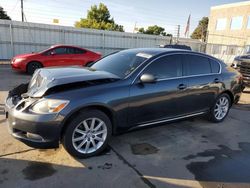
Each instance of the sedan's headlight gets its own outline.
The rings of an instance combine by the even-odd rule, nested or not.
[[[49,99],[44,99],[40,100],[33,105],[30,109],[32,112],[39,113],[57,113],[61,111],[64,107],[66,107],[69,102],[70,101],[65,100]]]
[[[14,59],[13,63],[18,63],[27,59],[23,58],[17,58],[15,59]]]
[[[231,66],[234,68],[236,68],[241,65],[241,61],[238,61],[234,60]]]

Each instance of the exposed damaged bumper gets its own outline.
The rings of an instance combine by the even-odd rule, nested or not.
[[[6,100],[5,106],[5,110],[7,121],[8,130],[13,137],[21,141],[27,145],[36,148],[54,148],[59,146],[60,136],[60,126],[63,118],[58,114],[37,114],[28,112],[27,109],[34,101],[34,99],[24,99],[17,95],[12,94],[17,94],[19,90],[15,91],[12,90]]]

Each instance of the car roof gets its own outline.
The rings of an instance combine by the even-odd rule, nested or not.
[[[182,49],[191,50],[191,47],[186,45],[174,44],[167,44],[169,45],[165,45],[164,48],[173,48]]]
[[[140,53],[144,53],[152,56],[156,56],[165,54],[169,53],[174,52],[195,54],[200,54],[208,56],[207,54],[196,52],[184,49],[168,48],[134,48],[130,49],[123,50],[120,52],[125,52]]]
[[[139,53],[145,53],[153,56],[158,55],[163,53],[172,52],[183,52],[188,50],[184,50],[169,48],[134,48],[130,49],[122,50],[122,52],[126,52]]]
[[[120,51],[123,52],[140,53],[144,53],[152,56],[152,58],[155,58],[162,55],[172,53],[177,53],[190,54],[204,56],[217,61],[221,62],[220,60],[212,56],[205,53],[193,51],[184,49],[168,48],[135,48],[131,49],[128,49]]]
[[[61,44],[63,45],[59,44],[55,44],[57,45],[53,45],[49,48],[62,47],[72,47],[77,48],[84,49],[84,48],[77,46],[69,45],[65,45]]]

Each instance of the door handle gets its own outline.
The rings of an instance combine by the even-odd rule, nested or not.
[[[214,81],[214,83],[219,83],[221,81],[217,78],[215,78]]]
[[[179,84],[179,86],[177,87],[179,90],[183,90],[187,88],[188,87],[184,84]]]

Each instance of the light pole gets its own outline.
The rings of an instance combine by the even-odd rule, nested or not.
[[[24,18],[23,5],[23,0],[21,0],[21,10],[22,22],[24,22]]]

